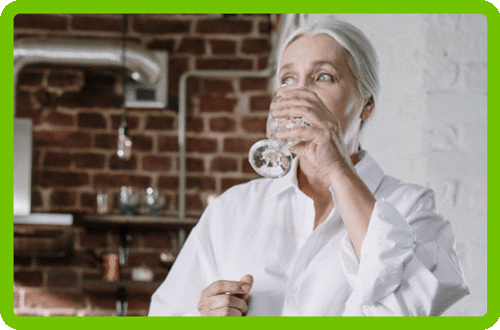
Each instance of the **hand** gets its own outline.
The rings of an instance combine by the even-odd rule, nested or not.
[[[275,133],[278,139],[300,139],[299,143],[290,148],[292,152],[306,159],[313,164],[320,176],[327,177],[332,171],[345,169],[347,167],[353,167],[342,133],[341,126],[335,115],[323,102],[316,93],[302,86],[296,85],[291,85],[277,89],[277,101],[271,103],[271,109],[274,118],[283,118],[300,117],[311,126],[296,127]]]
[[[253,283],[253,277],[250,275],[246,275],[239,281],[231,281],[221,280],[211,283],[206,289],[202,291],[200,300],[198,306],[198,310],[202,316],[243,316],[248,311],[247,298]]]

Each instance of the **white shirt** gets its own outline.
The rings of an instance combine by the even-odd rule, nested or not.
[[[259,179],[231,188],[210,204],[191,232],[166,279],[153,295],[149,312],[149,316],[199,315],[197,308],[201,293],[208,285],[220,279],[238,281],[247,273],[254,277],[247,316],[268,316],[411,315],[439,315],[469,292],[460,264],[454,249],[454,239],[450,223],[438,213],[433,191],[417,185],[405,184],[385,174],[369,154],[365,153],[355,169],[377,200],[361,250],[361,257],[359,262],[337,208],[333,209],[326,221],[314,230],[315,209],[312,200],[298,189],[296,177],[297,160],[292,171],[281,179]],[[336,206],[335,192],[330,188]]]

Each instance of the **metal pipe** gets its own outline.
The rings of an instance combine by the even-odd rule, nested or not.
[[[18,75],[25,66],[38,63],[49,64],[88,66],[106,66],[125,67],[133,73],[132,77],[136,80],[140,82],[152,84],[156,83],[160,76],[161,68],[153,54],[143,49],[136,43],[128,43],[124,55],[124,64],[122,57],[123,48],[119,40],[77,39],[51,38],[24,38],[14,41],[14,89],[17,87]],[[14,110],[16,103],[14,98]]]
[[[179,83],[179,112],[178,116],[179,120],[178,131],[179,159],[179,199],[178,203],[179,213],[179,221],[183,221],[185,217],[185,185],[186,173],[185,169],[186,155],[186,148],[185,144],[186,134],[186,115],[187,79],[190,77],[270,77],[274,72],[276,64],[276,54],[279,48],[280,39],[284,39],[285,35],[289,32],[290,20],[294,17],[288,14],[284,14],[279,22],[278,31],[271,34],[271,41],[272,47],[270,52],[268,65],[266,69],[258,71],[219,70],[193,70],[185,72],[181,75]],[[180,244],[179,249],[182,247]]]
[[[185,143],[186,137],[186,115],[187,79],[191,77],[269,77],[273,73],[274,63],[272,63],[266,69],[258,71],[217,70],[193,70],[183,73],[180,78],[179,87],[179,112],[178,117],[179,121],[178,130],[179,160],[179,202],[178,206],[179,210],[179,221],[183,221],[185,217],[185,185],[186,173],[185,169],[186,157],[186,147]]]

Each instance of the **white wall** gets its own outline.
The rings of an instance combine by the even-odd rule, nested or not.
[[[363,148],[369,151],[387,173],[404,181],[429,186],[436,191],[441,211],[452,223],[457,243],[457,251],[471,290],[471,295],[451,308],[446,315],[483,315],[486,311],[486,238],[487,210],[486,202],[487,172],[486,162],[487,152],[487,106],[486,73],[487,69],[486,46],[486,19],[483,15],[371,14],[308,15],[301,16],[302,22],[330,17],[350,22],[362,30],[372,41],[380,59],[382,94],[381,101],[376,107],[376,113],[367,125],[362,141]]]

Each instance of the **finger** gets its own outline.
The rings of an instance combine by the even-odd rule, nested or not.
[[[234,294],[245,294],[249,292],[242,288],[242,283],[236,281],[232,281],[220,280],[215,282],[214,282],[206,288],[206,289],[202,291],[202,296],[210,297],[225,293]]]
[[[209,316],[241,316],[243,315],[240,310],[234,308],[228,307],[225,307],[221,308],[208,311],[206,315]]]
[[[244,315],[248,310],[248,306],[246,302],[243,298],[234,295],[226,294],[221,294],[221,295],[210,297],[206,303],[209,309],[217,309],[221,308],[228,307],[234,308],[240,310]]]
[[[247,294],[241,295],[242,299],[247,300],[248,296],[248,292],[250,292],[254,280],[252,275],[248,274],[247,274],[240,279],[240,282],[244,284],[241,286],[245,289],[248,289]]]
[[[300,142],[306,142],[323,143],[329,140],[332,136],[331,132],[312,126],[308,126],[306,127],[295,127],[278,132],[277,131],[275,135],[277,139],[282,140],[292,139],[292,140],[296,139],[300,139]]]

